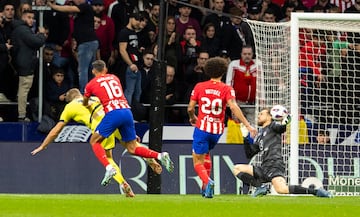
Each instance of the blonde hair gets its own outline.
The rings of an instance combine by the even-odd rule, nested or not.
[[[70,102],[74,99],[78,97],[82,97],[82,95],[79,89],[75,88],[73,88],[69,90],[66,93],[66,94],[65,98],[66,102]]]

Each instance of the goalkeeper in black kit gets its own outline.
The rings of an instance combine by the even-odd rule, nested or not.
[[[269,108],[263,108],[258,115],[257,120],[258,127],[261,127],[251,146],[251,155],[254,156],[255,154],[260,152],[262,156],[261,166],[254,166],[246,164],[238,164],[234,166],[233,172],[236,177],[243,181],[243,183],[256,187],[256,189],[252,196],[255,197],[265,195],[269,192],[269,186],[263,183],[271,182],[276,192],[280,194],[312,194],[318,197],[325,197],[330,198],[334,196],[331,193],[321,188],[317,189],[311,188],[305,188],[298,185],[287,185],[285,178],[285,165],[282,154],[282,146],[281,142],[282,140],[281,136],[286,130],[286,125],[290,122],[291,118],[290,115],[286,115],[281,122],[273,121]]]

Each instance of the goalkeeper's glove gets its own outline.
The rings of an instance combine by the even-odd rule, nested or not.
[[[288,125],[291,121],[291,115],[289,114],[286,116],[285,116],[281,122],[282,125]]]

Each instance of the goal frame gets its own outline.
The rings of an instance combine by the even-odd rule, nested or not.
[[[299,114],[299,75],[298,77],[299,69],[299,20],[336,20],[359,21],[360,19],[359,14],[351,13],[300,13],[292,12],[291,15],[290,27],[291,31],[290,36],[290,42],[291,46],[290,51],[290,71],[291,75],[290,80],[291,89],[290,87],[291,104],[290,109],[293,116],[290,126],[291,135],[290,142],[289,172],[289,185],[299,185],[299,150],[298,146],[299,142],[299,121],[296,114]]]

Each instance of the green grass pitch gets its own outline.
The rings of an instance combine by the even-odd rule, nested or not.
[[[247,195],[216,195],[211,199],[206,199],[198,195],[138,195],[134,198],[127,198],[123,195],[109,194],[94,195],[88,194],[44,194],[40,195],[36,194],[0,194],[0,217],[80,217],[84,216],[89,217],[148,217],[152,216],[161,217],[230,217],[234,216],[239,217],[301,217],[306,217],[310,216],[319,217],[334,217],[347,216],[356,217],[360,216],[360,197],[350,197],[320,198],[309,196],[268,196],[257,198],[253,198]]]

